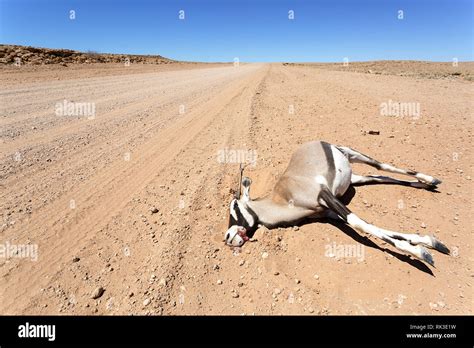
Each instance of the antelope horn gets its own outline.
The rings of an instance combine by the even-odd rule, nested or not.
[[[246,166],[241,163],[240,163],[239,167],[240,175],[239,180],[238,189],[236,193],[236,197],[239,201],[240,200],[241,194],[241,190],[242,182],[243,172]]]

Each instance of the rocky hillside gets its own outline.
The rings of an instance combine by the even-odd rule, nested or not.
[[[416,61],[385,61],[349,62],[346,66],[342,63],[305,63],[301,64],[283,63],[287,65],[298,65],[309,66],[336,71],[346,71],[382,75],[392,75],[432,79],[449,79],[458,78],[470,81],[474,81],[474,62],[470,61],[452,62],[438,62]]]
[[[57,49],[39,48],[26,46],[10,45],[0,45],[0,65],[11,64],[41,65],[52,64],[56,64],[65,65],[83,63],[87,64],[94,63],[122,63],[126,64],[128,62],[142,64],[167,64],[175,61],[157,55],[135,55],[113,54],[106,54],[94,52],[82,52],[65,49]]]

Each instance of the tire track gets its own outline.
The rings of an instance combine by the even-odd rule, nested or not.
[[[44,276],[69,254],[72,247],[82,243],[95,231],[100,229],[110,218],[124,207],[129,197],[151,180],[163,168],[204,128],[211,122],[214,118],[248,83],[253,76],[248,77],[244,75],[243,79],[231,83],[207,102],[190,111],[188,115],[174,123],[162,137],[140,147],[139,158],[132,164],[118,171],[112,168],[102,171],[89,182],[70,193],[68,197],[74,197],[78,208],[72,211],[68,207],[68,199],[60,198],[48,207],[31,216],[30,221],[36,221],[41,217],[50,227],[44,226],[35,234],[38,238],[41,230],[48,233],[42,238],[39,246],[40,254],[40,261],[31,267],[31,271],[23,272],[10,272],[9,277],[17,279],[7,279],[5,293],[0,296],[8,299],[2,306],[2,312],[13,309],[15,303],[19,298],[24,297],[45,282]],[[33,231],[35,223],[25,222],[22,227],[27,231]],[[9,236],[13,236],[18,228],[9,229]],[[251,72],[259,68],[251,66],[244,70]],[[16,286],[19,283],[26,284],[19,292]],[[34,240],[35,232],[31,238]]]

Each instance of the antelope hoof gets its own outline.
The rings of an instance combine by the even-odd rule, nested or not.
[[[419,172],[416,176],[416,179],[420,182],[430,186],[430,187],[435,188],[440,184],[442,183],[442,181],[436,178],[420,173]]]
[[[450,251],[448,247],[444,244],[435,238],[431,236],[430,237],[431,243],[431,247],[436,250],[444,254],[450,255]]]
[[[434,267],[434,262],[433,257],[429,252],[429,251],[422,247],[420,247],[420,256],[419,258],[423,261],[427,262],[429,264]]]

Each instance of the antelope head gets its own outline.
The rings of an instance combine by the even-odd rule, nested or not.
[[[257,227],[258,219],[254,212],[247,204],[250,200],[249,192],[250,192],[251,179],[247,177],[242,177],[244,167],[241,164],[240,169],[240,173],[238,189],[235,194],[229,206],[230,209],[228,229],[225,234],[225,243],[230,246],[241,247],[246,241],[250,240],[248,234],[254,232]],[[241,195],[242,189],[243,185],[243,192]]]

